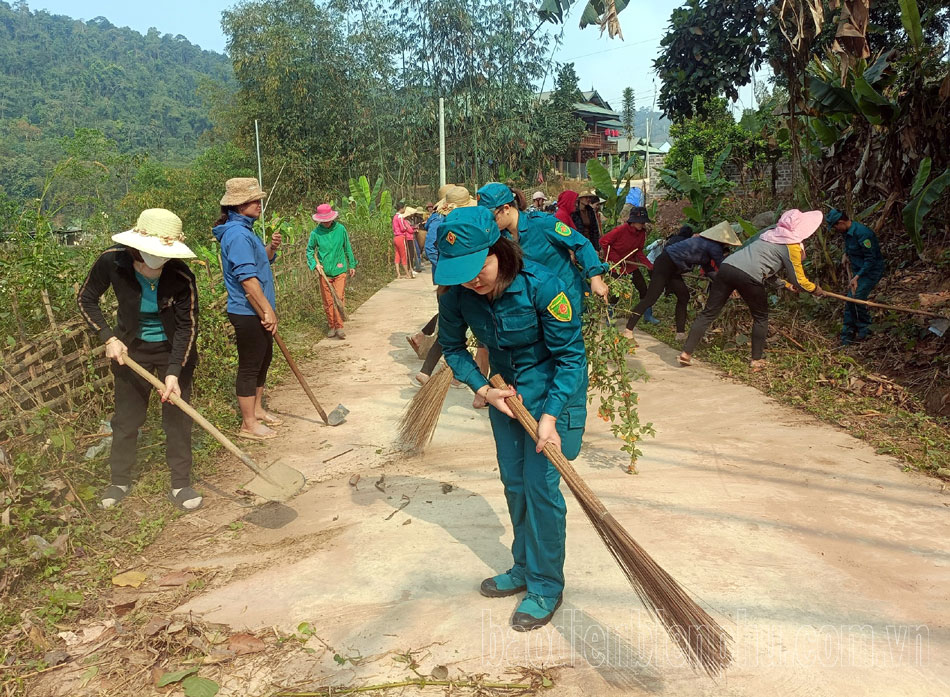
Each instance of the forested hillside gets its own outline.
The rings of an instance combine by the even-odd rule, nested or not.
[[[212,126],[201,94],[203,87],[233,83],[232,67],[226,56],[203,50],[181,36],[162,35],[153,28],[145,36],[130,29],[117,27],[101,16],[85,22],[41,10],[31,11],[23,1],[12,6],[0,1],[0,191],[13,199],[39,195],[47,168],[68,155],[62,139],[82,128],[95,128],[114,141],[123,154],[147,152],[151,157],[170,162],[190,162],[201,134]]]

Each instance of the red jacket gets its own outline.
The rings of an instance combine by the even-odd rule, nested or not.
[[[600,239],[600,246],[607,252],[606,259],[609,264],[616,264],[626,257],[622,264],[611,272],[619,274],[627,274],[639,269],[638,263],[651,270],[653,266],[644,253],[646,241],[646,230],[638,230],[631,224],[625,223],[614,228]]]

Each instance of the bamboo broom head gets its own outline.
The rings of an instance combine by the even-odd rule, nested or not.
[[[732,661],[732,638],[713,618],[690,597],[687,593],[629,534],[609,512],[560,451],[549,443],[542,451],[559,472],[645,607],[660,621],[669,635],[680,648],[693,667],[700,667],[711,677],[719,676]],[[521,402],[515,398],[507,398],[506,402],[528,434],[537,442],[537,423]],[[493,375],[490,381],[493,387],[504,389],[505,381],[498,375]]]
[[[421,452],[432,440],[454,373],[444,364],[421,388],[408,404],[401,417],[398,425],[397,448],[410,452]]]

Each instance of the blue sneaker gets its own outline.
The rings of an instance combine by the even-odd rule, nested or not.
[[[657,325],[661,322],[653,316],[652,306],[645,311],[642,319],[650,324]]]
[[[505,597],[517,594],[526,590],[524,575],[523,570],[516,567],[513,567],[505,573],[483,580],[480,587],[480,593],[486,597]]]
[[[541,627],[548,623],[562,603],[563,593],[555,598],[542,596],[534,593],[528,593],[512,617],[511,622],[512,628],[517,631],[530,631]]]

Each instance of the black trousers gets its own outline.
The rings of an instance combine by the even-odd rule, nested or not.
[[[712,322],[718,317],[733,291],[737,291],[749,307],[753,320],[751,343],[752,360],[762,359],[768,328],[768,302],[766,289],[762,282],[755,279],[745,272],[729,264],[722,264],[709,291],[709,296],[706,304],[693,323],[683,349],[685,353],[692,354]]]
[[[649,284],[645,293],[641,293],[641,300],[634,309],[627,323],[627,328],[631,330],[635,328],[643,314],[648,308],[652,307],[665,291],[674,294],[676,298],[675,316],[676,332],[685,332],[687,311],[689,299],[689,291],[678,268],[665,251],[655,261]]]
[[[263,326],[257,315],[242,315],[227,313],[235,331],[238,354],[238,368],[235,385],[237,397],[255,397],[257,388],[265,385],[267,373],[273,354],[273,336]]]
[[[115,413],[111,421],[113,434],[110,456],[111,484],[127,486],[132,485],[131,472],[136,460],[138,431],[145,421],[150,396],[155,392],[153,387],[129,368],[113,361],[111,367],[114,377]],[[192,419],[169,401],[162,404],[162,421],[166,439],[166,461],[171,472],[171,488],[189,487],[192,462]],[[128,347],[131,358],[164,381],[168,365],[170,346],[169,342],[144,342],[136,339]],[[184,367],[179,377],[179,384],[183,399],[189,402],[193,383],[194,363]]]

